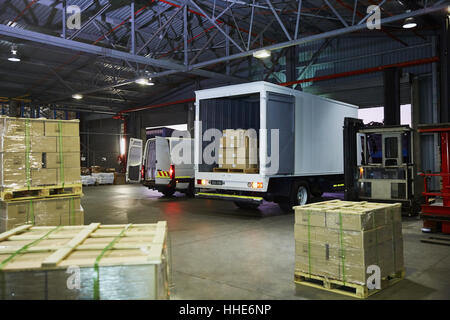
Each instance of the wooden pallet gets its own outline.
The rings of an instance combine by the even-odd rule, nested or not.
[[[82,195],[82,184],[70,184],[72,185],[56,186],[43,186],[26,188],[16,189],[5,189],[0,191],[0,200],[5,201],[25,200],[38,198],[49,197],[56,197],[69,196]]]
[[[366,285],[345,282],[321,276],[314,275],[296,271],[294,277],[294,283],[302,285],[312,287],[328,291],[361,299],[365,299],[402,280],[405,276],[405,270],[396,273],[381,280],[381,289],[369,290]]]
[[[251,174],[255,174],[259,173],[259,169],[257,168],[238,169],[236,168],[213,168],[213,172],[221,173],[219,172],[226,173],[242,173]]]

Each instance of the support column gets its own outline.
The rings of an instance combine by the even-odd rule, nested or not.
[[[418,126],[421,122],[420,115],[420,80],[418,77],[414,77],[412,81],[411,88],[411,126],[413,130],[412,134],[413,144],[413,151],[412,158],[414,165],[413,175],[414,183],[413,188],[414,198],[417,200],[421,199],[421,195],[424,190],[424,185],[422,177],[417,176],[417,172],[423,168],[422,162],[421,147],[421,134],[417,133]]]
[[[384,125],[400,125],[400,87],[401,69],[397,68],[391,68],[384,71],[384,77],[383,75],[384,83]]]
[[[297,80],[297,69],[296,71],[297,63],[297,50],[297,46],[293,46],[287,49],[286,58],[286,82],[289,82]],[[292,87],[295,88],[296,84]],[[301,89],[301,86],[297,86],[300,87]]]
[[[449,52],[450,48],[450,17],[445,16],[442,23],[440,39],[440,48],[439,52],[440,56],[440,123],[445,123],[450,122],[450,101],[449,97],[450,83],[450,61],[449,63],[450,56]]]

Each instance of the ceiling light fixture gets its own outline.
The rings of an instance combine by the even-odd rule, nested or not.
[[[72,96],[73,99],[79,100],[83,99],[83,95],[82,95],[78,93],[74,94]]]
[[[8,61],[15,62],[20,62],[21,60],[17,52],[17,51],[16,47],[12,47],[11,50],[11,54],[9,58],[8,57]]]
[[[412,17],[408,17],[410,18],[405,19],[403,26],[404,29],[409,29],[414,28],[418,25],[417,24],[414,18]]]
[[[270,57],[271,55],[271,51],[264,49],[262,50],[260,50],[253,53],[253,57],[260,59],[264,59]]]
[[[155,84],[151,81],[151,78],[147,78],[143,77],[141,78],[140,78],[136,80],[135,79],[135,83],[142,85],[151,86]]]

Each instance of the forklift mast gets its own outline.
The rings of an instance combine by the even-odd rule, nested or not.
[[[345,192],[344,196],[345,200],[350,201],[355,201],[359,200],[358,193],[357,179],[358,173],[358,161],[357,132],[364,127],[364,123],[361,119],[349,118],[348,117],[344,119],[344,130],[343,134],[344,144],[344,176]]]

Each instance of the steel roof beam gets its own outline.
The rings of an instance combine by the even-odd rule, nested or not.
[[[367,30],[367,26],[364,24],[362,25],[356,25],[325,32],[318,34],[305,37],[295,40],[289,41],[267,46],[264,47],[235,54],[229,56],[198,63],[190,67],[193,68],[201,68],[219,63],[223,63],[227,61],[252,56],[254,52],[264,49],[271,51],[315,41],[327,38],[332,38],[346,34],[364,30]],[[385,24],[404,20],[409,17],[414,17],[428,14],[447,9],[448,5],[439,5],[405,13],[390,17],[381,19],[381,24]]]
[[[172,62],[167,60],[157,59],[135,55],[130,53],[79,42],[78,41],[70,40],[18,28],[9,27],[5,25],[0,25],[0,34],[6,36],[34,42],[73,50],[85,53],[93,54],[99,56],[103,56],[140,64],[153,66],[170,70],[176,72],[187,72],[198,76],[221,79],[225,81],[242,81],[242,79],[204,70],[191,70],[184,65]]]

